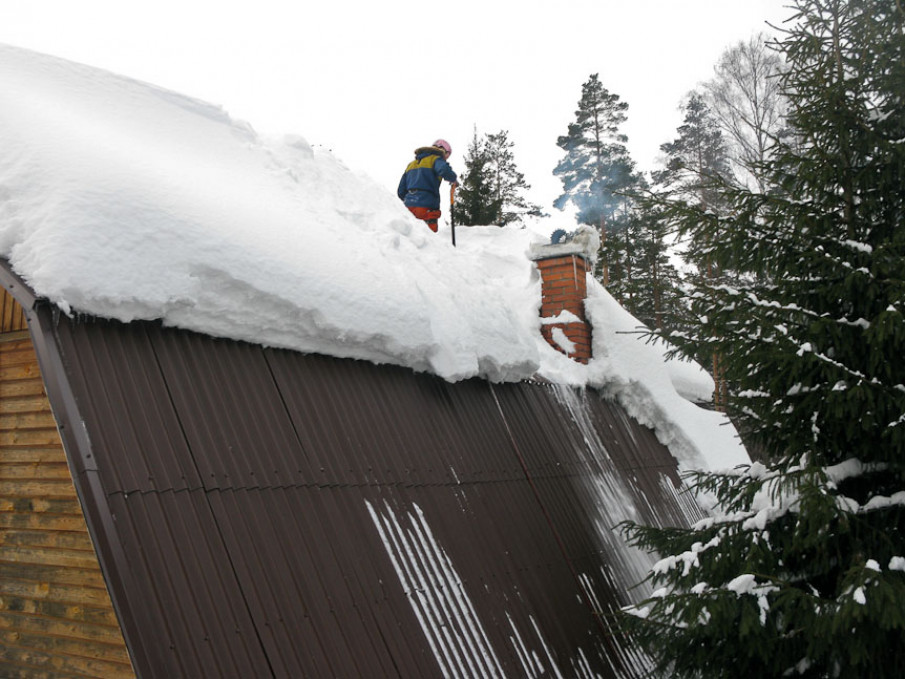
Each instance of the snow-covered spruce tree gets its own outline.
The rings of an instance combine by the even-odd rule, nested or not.
[[[716,499],[713,516],[687,530],[626,526],[632,541],[665,556],[649,575],[657,592],[621,616],[627,632],[651,655],[660,674],[671,677],[900,677],[905,666],[905,281],[905,18],[901,0],[795,0],[795,13],[779,44],[790,66],[783,78],[796,143],[778,147],[759,170],[776,189],[766,194],[724,188],[730,216],[720,217],[691,206],[673,205],[673,217],[687,229],[703,224],[714,236],[711,255],[723,266],[753,273],[736,286],[705,286],[693,303],[701,325],[694,337],[671,336],[688,352],[699,342],[723,355],[727,375],[735,387],[730,404],[748,432],[768,453],[770,462],[722,473],[697,475],[698,486]]]

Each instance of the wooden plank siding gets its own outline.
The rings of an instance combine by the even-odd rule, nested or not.
[[[4,290],[0,303],[0,398],[0,677],[50,679],[100,677],[115,679],[135,676],[76,493],[43,384],[32,343],[27,334],[22,310]]]
[[[0,287],[0,333],[27,331],[27,325],[24,311],[22,308],[5,288]]]

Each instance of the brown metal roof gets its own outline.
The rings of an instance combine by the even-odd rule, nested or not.
[[[126,324],[92,318],[69,318],[34,300],[28,319],[86,515],[139,677],[640,676],[644,660],[610,631],[604,614],[629,601],[625,591],[643,570],[610,527],[625,518],[672,522],[686,520],[687,506],[674,495],[675,462],[654,436],[596,393],[533,383],[495,384],[475,379],[455,384],[400,368],[271,349],[138,322]]]

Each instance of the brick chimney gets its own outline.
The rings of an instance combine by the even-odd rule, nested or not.
[[[589,227],[582,227],[571,236],[558,232],[554,236],[554,242],[549,244],[532,244],[529,256],[536,264],[542,278],[541,331],[543,336],[552,347],[581,363],[587,364],[592,356],[592,328],[585,315],[584,302],[586,295],[586,275],[596,259],[599,238],[595,230]]]

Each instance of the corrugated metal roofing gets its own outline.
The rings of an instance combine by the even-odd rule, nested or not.
[[[641,673],[645,661],[609,630],[604,614],[627,602],[626,589],[641,567],[610,527],[625,518],[673,522],[685,519],[687,509],[674,493],[675,462],[650,433],[596,394],[530,383],[500,385],[474,380],[453,384],[405,369],[262,348],[139,322],[130,324],[61,316],[49,307],[38,310],[32,329],[70,460],[137,674],[144,677],[633,676]]]

